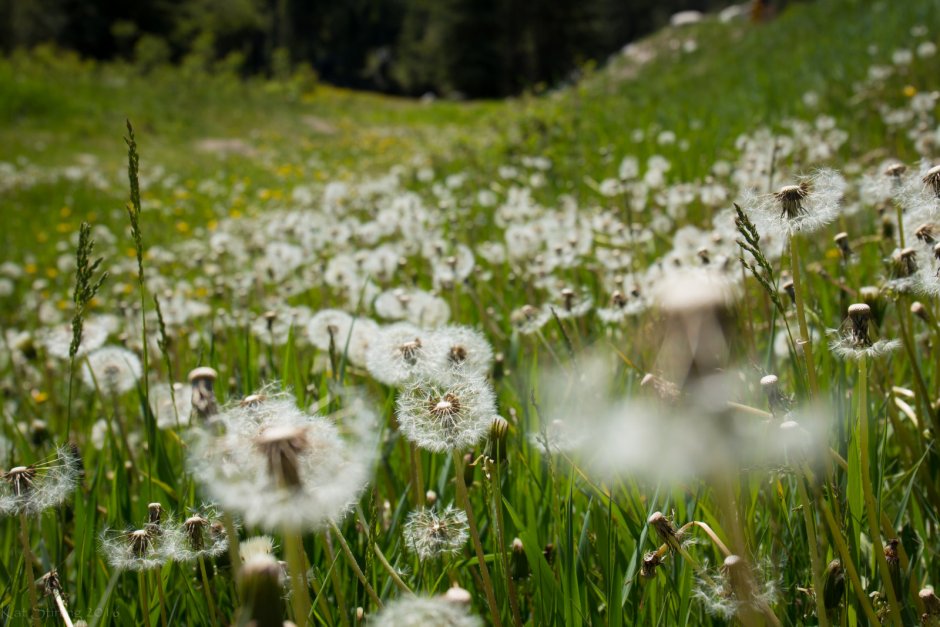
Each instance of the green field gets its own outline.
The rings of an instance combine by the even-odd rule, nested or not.
[[[35,603],[45,624],[63,624],[55,596],[88,625],[301,623],[403,625],[394,606],[420,624],[579,625],[791,625],[940,624],[940,601],[929,592],[940,580],[940,461],[934,440],[940,425],[940,252],[940,53],[940,2],[795,1],[774,20],[759,24],[729,13],[664,29],[561,85],[504,101],[413,100],[337,89],[300,74],[280,81],[239,77],[225,67],[155,67],[87,61],[48,46],[0,59],[0,290],[2,414],[0,448],[0,625],[28,624]],[[200,407],[187,376],[200,365],[213,368],[217,412]],[[238,555],[263,533],[272,539],[260,556]],[[163,507],[159,527],[145,527],[153,503]],[[29,585],[54,569],[58,585]],[[435,597],[426,618],[414,597]]]

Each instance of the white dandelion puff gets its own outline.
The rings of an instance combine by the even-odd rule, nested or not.
[[[492,347],[484,335],[475,329],[464,326],[450,326],[439,329],[432,334],[429,349],[431,363],[430,367],[431,371],[459,374],[465,374],[485,376],[492,367],[494,357]]]
[[[250,397],[220,415],[220,422],[227,428],[224,434],[216,436],[203,435],[194,442],[191,464],[195,474],[214,501],[227,510],[239,513],[246,524],[271,529],[313,530],[340,520],[357,501],[368,479],[372,452],[363,442],[346,442],[333,422],[323,417],[308,414],[298,409],[292,396],[283,393],[274,398]]]
[[[488,431],[493,416],[496,412],[495,396],[488,382],[481,377],[461,376],[432,379],[428,378],[413,381],[399,393],[396,414],[401,432],[411,441],[421,447],[434,452],[469,449],[478,443]]]
[[[451,602],[443,596],[435,597],[408,596],[389,603],[368,623],[375,627],[482,627],[483,623],[478,617],[469,614],[464,605]]]
[[[396,323],[383,328],[369,346],[366,356],[366,364],[369,371],[376,380],[387,385],[396,386],[416,377],[426,376],[431,368],[431,359],[428,347],[431,336],[408,323]]]
[[[795,184],[783,186],[773,193],[761,195],[751,195],[742,200],[742,205],[751,212],[763,232],[792,234],[798,232],[806,233],[815,231],[835,220],[838,215],[841,201],[846,185],[844,178],[834,170],[822,169],[810,176],[800,178]]]
[[[469,537],[469,530],[466,512],[449,506],[440,512],[430,509],[421,509],[410,513],[403,529],[406,544],[422,561],[459,552]]]
[[[0,515],[11,516],[20,514],[37,515],[50,508],[60,505],[76,488],[81,470],[81,461],[70,448],[62,447],[52,457],[29,466],[17,466],[0,473]]]
[[[134,388],[142,373],[142,368],[140,360],[133,352],[118,346],[105,346],[92,352],[88,355],[82,371],[83,381],[91,389],[100,389],[103,393],[116,394],[123,394]]]

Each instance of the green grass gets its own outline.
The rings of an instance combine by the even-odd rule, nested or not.
[[[531,196],[551,210],[573,199],[584,217],[599,211],[646,226],[668,213],[666,201],[651,196],[641,212],[596,191],[604,179],[615,178],[622,157],[662,155],[671,162],[667,184],[696,189],[713,179],[731,184],[712,168],[719,158],[738,167],[736,139],[764,127],[784,137],[796,135],[789,123],[830,115],[847,138],[828,159],[810,159],[802,148],[774,160],[777,180],[824,164],[845,171],[851,183],[846,205],[856,204],[858,176],[891,157],[913,164],[919,155],[904,126],[887,125],[881,109],[905,107],[914,95],[940,89],[938,57],[918,58],[858,95],[872,64],[891,65],[892,50],[940,41],[940,3],[824,0],[795,4],[772,23],[708,22],[664,31],[638,44],[653,57],[645,64],[624,56],[585,71],[574,86],[499,102],[420,102],[320,86],[238,79],[227,73],[160,68],[146,75],[127,64],[97,64],[45,49],[0,60],[0,163],[3,260],[23,270],[0,300],[0,381],[3,391],[0,468],[34,463],[68,440],[68,414],[86,473],[68,503],[29,521],[37,575],[57,567],[72,616],[96,624],[145,624],[139,578],[110,568],[97,547],[101,530],[142,524],[151,501],[180,516],[203,504],[206,496],[186,466],[186,430],[157,430],[144,383],[117,398],[83,387],[78,373],[71,398],[68,363],[52,357],[42,339],[43,327],[71,320],[75,240],[82,220],[99,227],[97,251],[110,274],[88,315],[115,314],[121,323],[109,340],[140,351],[140,302],[155,344],[154,294],[171,317],[173,295],[208,304],[213,312],[178,324],[168,317],[169,348],[149,350],[149,383],[180,381],[198,364],[219,370],[218,399],[233,402],[278,379],[302,404],[339,410],[338,387],[363,391],[377,408],[379,441],[374,480],[340,528],[368,582],[384,602],[403,595],[371,547],[374,541],[410,588],[430,594],[446,592],[452,578],[471,593],[473,614],[492,620],[472,543],[448,561],[419,562],[406,548],[400,530],[417,503],[413,468],[444,505],[457,499],[452,456],[412,450],[396,427],[394,390],[342,357],[313,349],[293,331],[285,344],[269,348],[249,327],[268,309],[344,307],[371,316],[371,303],[325,286],[328,262],[339,251],[374,248],[375,242],[343,243],[331,236],[282,282],[263,277],[240,287],[257,262],[211,253],[208,238],[228,228],[260,245],[292,234],[280,230],[276,211],[304,203],[291,193],[307,189],[316,200],[327,186],[341,181],[354,190],[337,214],[368,222],[395,197],[414,192],[430,215],[417,233],[447,246],[501,240],[504,228],[476,194],[489,189],[502,201],[538,173],[523,158],[547,157],[552,165]],[[825,439],[845,465],[835,464],[829,485],[821,481],[826,464],[805,469],[794,460],[673,481],[667,473],[600,477],[575,454],[544,454],[529,438],[557,415],[557,388],[584,385],[592,351],[606,354],[606,385],[616,395],[651,397],[640,382],[647,371],[663,375],[669,324],[655,311],[610,327],[595,316],[547,323],[539,337],[515,332],[511,312],[556,298],[525,262],[478,261],[482,273],[438,292],[451,306],[451,322],[480,328],[504,359],[490,377],[501,414],[510,422],[506,458],[496,465],[479,460],[469,494],[503,624],[542,625],[722,624],[694,594],[706,563],[713,578],[725,556],[701,523],[779,588],[766,612],[739,613],[741,624],[816,624],[813,563],[848,557],[862,578],[862,591],[847,577],[839,625],[867,624],[862,598],[877,591],[876,612],[887,607],[886,585],[876,557],[889,532],[902,540],[902,624],[915,624],[924,610],[916,591],[938,583],[940,464],[934,445],[934,404],[940,384],[936,298],[884,292],[875,313],[880,337],[902,339],[902,348],[884,361],[869,362],[864,412],[859,408],[858,368],[831,355],[825,336],[813,345],[819,393],[831,419]],[[839,326],[863,286],[883,284],[897,236],[882,229],[893,207],[866,207],[801,240],[803,291],[810,326],[820,333]],[[750,276],[726,331],[730,355],[720,368],[742,372],[735,419],[768,420],[758,379],[771,371],[800,406],[813,396],[804,359],[774,355],[775,334],[786,323],[798,339],[797,313],[784,295],[785,318]],[[566,285],[586,288],[605,307],[611,280],[601,261],[614,248],[630,249],[638,269],[649,266],[672,246],[671,231],[690,224],[706,227],[736,196],[714,206],[694,199],[646,242],[634,246],[597,226],[593,244],[575,263],[552,271]],[[311,602],[315,624],[355,624],[356,607],[373,616],[378,610],[343,554],[334,532],[314,531],[302,537],[315,584]],[[149,576],[151,624],[161,624],[156,583],[160,576],[170,624],[212,624],[202,579],[191,565],[169,563]],[[24,625],[30,607],[17,517],[0,519],[0,624]],[[134,124],[140,154],[145,293],[137,285],[135,243],[128,228],[125,118]],[[663,543],[647,520],[659,510],[702,541],[669,551],[652,579],[640,576],[642,559]],[[393,277],[374,279],[384,289],[407,285],[433,290],[433,263],[404,247]],[[230,560],[225,555],[208,564],[214,607],[229,621],[240,606]],[[863,466],[870,461],[875,501],[887,519],[873,547]],[[842,264],[831,237],[848,230],[857,254],[852,264]],[[393,170],[402,181],[392,194],[362,191]],[[792,271],[788,254],[770,257],[774,283]],[[926,322],[907,313],[917,297],[930,313]],[[92,435],[99,418],[112,425],[96,448]],[[864,452],[858,415],[868,419],[872,437]],[[60,624],[50,598],[45,598],[46,624]],[[820,540],[814,557],[807,536],[807,519]],[[570,418],[584,418],[596,405],[574,406]],[[302,288],[287,295],[279,288],[297,277]],[[924,115],[936,126],[940,111],[935,101]],[[676,143],[657,143],[660,131],[674,132]],[[499,170],[508,165],[524,173],[508,180]],[[445,194],[449,174],[466,178]],[[674,411],[699,411],[693,398]],[[509,548],[519,537],[526,560]],[[512,578],[524,560],[529,575]],[[243,527],[242,540],[260,530]]]

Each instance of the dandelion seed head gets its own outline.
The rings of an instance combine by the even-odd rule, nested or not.
[[[448,506],[440,512],[433,509],[421,509],[410,513],[403,529],[406,545],[423,561],[459,552],[465,544],[469,536],[466,512]]]
[[[240,514],[246,524],[271,529],[317,530],[330,523],[339,521],[358,499],[367,481],[373,452],[372,445],[360,437],[369,427],[356,425],[358,420],[370,420],[373,415],[366,407],[351,404],[345,415],[355,425],[355,437],[344,440],[335,424],[327,418],[309,414],[297,408],[295,399],[287,393],[279,393],[272,397],[234,405],[220,415],[220,423],[226,427],[223,434],[197,433],[192,446],[191,467],[209,495],[223,508]]]
[[[5,472],[0,473],[0,515],[11,516],[23,513],[30,515],[37,515],[50,508],[60,505],[76,488],[81,470],[81,462],[69,447],[61,447],[52,458],[27,466],[16,466]]]
[[[406,386],[398,396],[396,413],[401,431],[406,438],[423,448],[435,452],[442,452],[450,450],[466,450],[477,444],[488,431],[492,417],[496,412],[495,396],[488,382],[479,376],[450,376],[445,377],[417,379]]]
[[[134,388],[141,376],[142,370],[141,362],[133,352],[117,346],[105,346],[88,354],[82,373],[83,380],[87,387],[91,389],[99,388],[104,394],[123,394]]]
[[[438,597],[409,596],[399,599],[387,604],[369,623],[375,627],[482,627],[483,623],[478,617],[469,614],[462,603],[453,603],[442,596]]]
[[[432,368],[431,357],[428,350],[430,335],[407,323],[398,323],[383,328],[368,349],[366,356],[366,365],[370,373],[379,382],[392,386],[400,385],[415,377],[426,376]]]

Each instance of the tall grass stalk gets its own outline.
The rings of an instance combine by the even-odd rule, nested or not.
[[[790,259],[794,293],[794,297],[801,339],[802,354],[804,358],[811,397],[818,398],[819,393],[812,348],[812,339],[809,334],[805,312],[804,297],[801,279],[799,252],[799,247],[796,234],[792,234],[789,238]]]
[[[284,549],[287,560],[291,583],[291,600],[295,622],[298,626],[307,625],[311,607],[307,575],[307,559],[303,544],[302,537],[299,532],[285,528],[284,535]]]
[[[38,601],[38,595],[35,582],[35,576],[33,566],[33,555],[30,544],[29,531],[29,521],[25,513],[20,513],[19,517],[20,537],[25,568],[25,573],[30,605],[31,620],[34,627],[40,626],[40,615]]]

